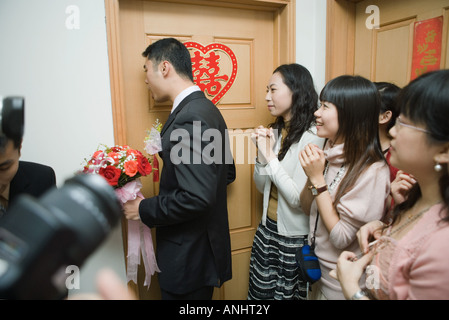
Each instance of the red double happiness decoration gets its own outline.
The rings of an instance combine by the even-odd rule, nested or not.
[[[443,18],[443,16],[418,22],[415,23],[415,28],[413,50],[413,55],[411,81],[423,74],[431,71],[440,70],[442,47]]]
[[[214,43],[204,46],[196,42],[185,42],[184,44],[188,49],[193,51],[192,61],[193,75],[194,81],[204,93],[211,97],[214,104],[218,103],[228,91],[234,83],[237,73],[237,60],[233,51],[226,45],[218,43]],[[221,56],[218,52],[222,51],[224,53],[229,57],[232,64],[232,70],[230,75],[220,73],[220,64]]]

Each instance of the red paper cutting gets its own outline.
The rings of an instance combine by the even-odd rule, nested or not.
[[[212,102],[216,104],[219,102],[232,86],[235,80],[237,73],[237,59],[233,51],[226,45],[218,43],[214,43],[204,46],[196,42],[187,42],[183,44],[189,49],[193,51],[192,61],[193,75],[195,82],[205,94],[212,98]],[[232,65],[231,75],[221,74],[220,63],[221,56],[217,53],[220,51],[223,52],[230,58]]]

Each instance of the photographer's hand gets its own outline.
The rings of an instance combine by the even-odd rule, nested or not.
[[[135,295],[128,287],[118,276],[115,272],[110,269],[105,268],[99,271],[97,275],[96,280],[97,288],[98,292],[76,294],[68,296],[68,300],[137,300]]]
[[[115,272],[109,269],[103,269],[98,273],[96,281],[97,281],[97,286],[100,297],[100,299],[109,300],[136,300],[134,293],[128,289],[127,285],[122,282]]]

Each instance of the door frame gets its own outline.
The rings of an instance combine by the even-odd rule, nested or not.
[[[220,0],[216,1],[202,0],[165,0],[162,2],[167,2],[231,8],[252,9],[273,12],[275,24],[275,41],[278,45],[274,53],[274,65],[295,62],[295,40],[296,36],[295,27],[295,0]],[[122,72],[119,24],[119,2],[127,0],[105,0],[106,23],[109,63],[112,110],[113,116],[114,138],[115,144],[126,145],[127,141],[126,135],[127,129],[126,125],[123,82],[123,72]],[[162,1],[160,0],[150,0],[153,1]]]
[[[277,45],[273,49],[273,65],[277,65],[296,62],[296,25],[295,21],[296,15],[296,0],[217,0],[213,1],[207,0],[147,0],[149,1],[177,3],[228,8],[245,9],[270,12],[273,12],[274,30],[274,41]],[[104,0],[106,17],[107,42],[108,48],[111,95],[114,135],[114,140],[116,145],[127,145],[127,132],[124,81],[121,50],[120,27],[120,4],[128,0]],[[127,242],[127,222],[125,218],[122,218],[122,225],[123,245],[126,264]],[[139,298],[139,285],[129,282],[128,286]]]
[[[361,0],[327,0],[326,36],[326,68],[325,79],[326,83],[336,77],[347,74],[352,75],[354,72],[355,50],[355,31],[356,9],[356,3]]]

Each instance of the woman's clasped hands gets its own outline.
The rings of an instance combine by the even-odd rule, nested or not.
[[[276,136],[274,130],[271,128],[267,128],[260,126],[254,130],[256,131],[250,135],[253,142],[258,148],[257,157],[257,161],[263,164],[267,164],[276,157],[274,150],[274,146],[276,142]]]
[[[306,174],[314,185],[319,184],[324,184],[324,177],[323,173],[325,165],[325,156],[323,151],[317,145],[313,144],[308,144],[304,149],[304,150],[300,152],[299,157],[300,162]]]

